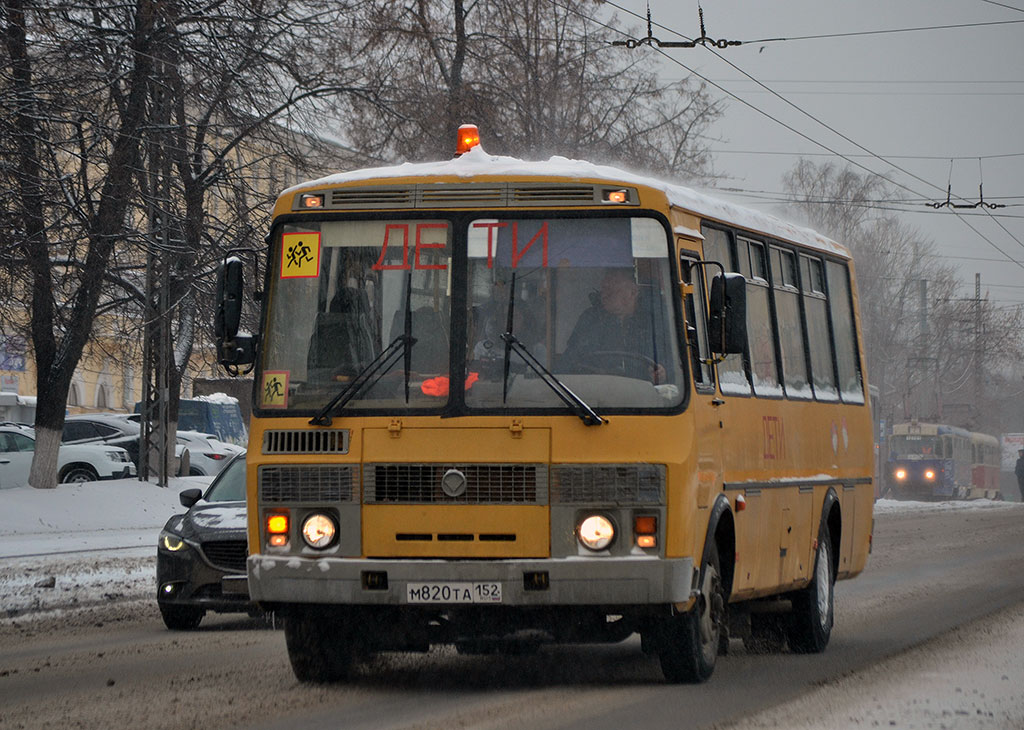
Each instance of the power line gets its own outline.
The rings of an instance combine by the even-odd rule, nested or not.
[[[886,159],[929,160],[939,160],[943,161],[956,160],[960,161],[967,160],[983,160],[1020,157],[1024,157],[1024,152],[1017,152],[1004,154],[984,155],[944,156],[932,155],[885,155]],[[716,154],[776,155],[781,156],[804,157],[830,157],[830,154],[814,152],[794,152],[759,150],[711,149]],[[853,158],[871,158],[869,154],[848,154],[847,156]]]
[[[884,29],[869,31],[858,31],[839,33],[784,37],[768,38],[745,41],[741,43],[748,44],[793,41],[828,39],[917,32],[971,28],[989,26],[998,26],[1024,23],[1024,20],[1007,20],[1003,21],[986,21],[974,23],[954,24],[931,26],[926,26],[892,29]]]
[[[723,92],[737,101],[814,144],[874,176],[878,176],[888,183],[918,195],[916,191],[873,170],[801,132],[765,111],[736,95],[668,54],[662,49],[652,46],[652,50]],[[706,49],[717,58],[792,108],[874,158],[886,164],[929,187],[942,191],[941,187],[916,175],[870,150],[787,99],[727,59],[711,45],[704,44]],[[1024,269],[1024,264],[1015,260],[972,225],[957,211],[951,211],[958,219],[978,236],[1010,261]],[[606,0],[607,4],[635,17],[641,17],[632,11],[610,0]],[[1024,249],[1024,244],[1000,223],[996,219],[996,224]],[[666,30],[683,38],[688,36],[658,23],[659,28]],[[625,35],[622,31],[590,17],[591,21]],[[1002,21],[1001,23],[1015,23],[1024,21]]]

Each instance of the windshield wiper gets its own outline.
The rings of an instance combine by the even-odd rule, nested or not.
[[[549,371],[537,359],[513,333],[514,321],[515,272],[512,273],[506,327],[506,331],[500,336],[505,343],[503,370],[503,402],[507,402],[508,378],[510,370],[510,354],[514,350],[551,390],[588,426],[601,425],[608,422],[598,414],[581,398]]]
[[[409,389],[412,347],[418,340],[411,336],[411,272],[407,281],[404,315],[403,334],[395,338],[388,346],[360,371],[350,383],[344,388],[309,421],[310,425],[329,426],[333,423],[330,412],[341,409],[361,391],[373,385],[390,370],[399,359],[398,355],[403,354],[405,402],[409,402]]]

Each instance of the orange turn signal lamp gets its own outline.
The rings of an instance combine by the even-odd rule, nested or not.
[[[273,513],[266,516],[266,531],[268,535],[268,542],[270,546],[277,547],[282,547],[288,544],[289,520],[288,514],[284,513]]]
[[[639,548],[653,548],[657,547],[657,518],[654,516],[634,516],[634,531],[636,535],[636,543]]]
[[[480,134],[477,126],[472,124],[462,124],[458,130],[456,156],[459,156],[480,145]]]

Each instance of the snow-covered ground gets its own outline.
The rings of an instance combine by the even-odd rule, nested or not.
[[[158,532],[170,516],[184,511],[178,496],[181,490],[193,487],[205,488],[213,477],[186,477],[170,479],[167,489],[133,479],[66,485],[44,490],[27,487],[0,490],[0,618],[125,598],[144,598],[155,594],[155,557]]]
[[[152,599],[155,591],[155,557],[158,532],[170,515],[183,511],[177,496],[182,489],[209,484],[209,477],[175,478],[167,489],[134,480],[59,486],[52,490],[16,489],[0,490],[0,621],[22,622],[114,600]],[[766,728],[798,728],[802,730],[838,730],[849,727],[984,728],[1024,727],[1024,701],[1010,678],[1020,674],[1024,661],[1018,647],[1024,642],[1024,606],[1018,606],[888,659],[881,665],[851,674],[789,702],[731,725],[738,730]],[[1022,504],[987,501],[928,503],[881,500],[875,504],[876,516],[934,510],[1024,510]]]

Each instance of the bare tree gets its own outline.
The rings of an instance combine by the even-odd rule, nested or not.
[[[197,338],[211,320],[207,301],[216,262],[230,245],[254,245],[252,210],[264,211],[283,184],[327,167],[328,151],[339,149],[323,139],[330,99],[344,93],[371,97],[357,59],[356,35],[338,32],[359,6],[358,2],[259,0],[219,0],[213,4],[181,0],[140,0],[30,5],[24,0],[0,0],[4,35],[0,95],[11,115],[0,120],[0,170],[6,203],[0,225],[7,236],[0,252],[13,305],[4,311],[4,331],[28,328],[38,369],[37,449],[30,482],[42,488],[56,483],[56,457],[70,383],[100,312],[127,330],[147,318],[165,328],[174,346],[168,369],[174,421],[181,380]],[[160,267],[164,309],[149,312],[144,283],[147,254]],[[213,200],[226,203],[212,216]]]
[[[595,0],[569,0],[561,4],[537,0],[420,0],[405,5],[383,2],[375,23],[380,29],[371,48],[376,66],[381,69],[386,110],[354,107],[351,131],[355,144],[385,158],[419,159],[450,155],[456,125],[471,121],[480,125],[490,152],[536,158],[554,154],[583,158],[695,180],[711,176],[711,160],[701,134],[722,111],[701,86],[686,80],[671,84],[661,83],[646,57],[609,46],[615,21],[599,22],[595,17],[603,4]]]
[[[29,479],[31,486],[46,488],[56,484],[57,455],[70,382],[92,330],[106,270],[116,244],[123,238],[145,117],[146,88],[152,65],[153,32],[163,5],[152,0],[141,0],[108,6],[90,5],[31,7],[23,0],[1,0],[5,74],[0,91],[4,108],[11,111],[2,128],[3,170],[12,189],[12,247],[9,252],[11,287],[24,291],[29,310],[31,340],[37,367],[36,449]]]

